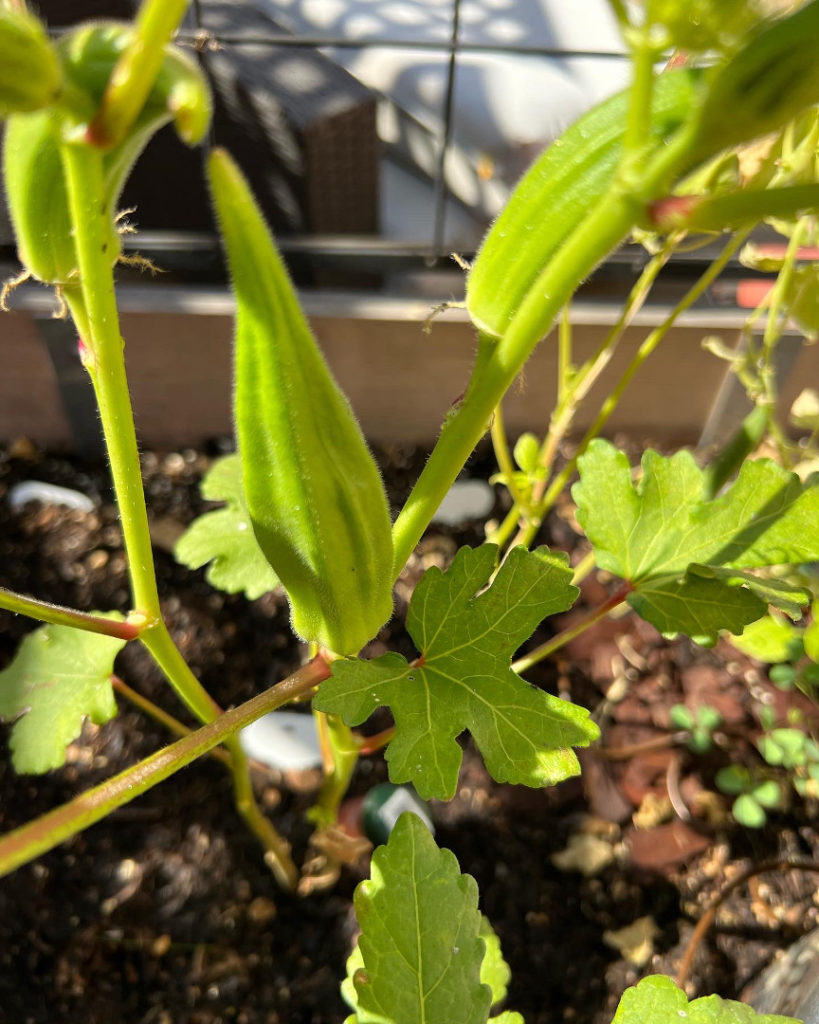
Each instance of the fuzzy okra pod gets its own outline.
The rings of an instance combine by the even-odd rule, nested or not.
[[[738,53],[714,72],[698,120],[698,143],[708,154],[779,129],[807,108],[819,103],[819,0],[813,0],[792,14],[763,26]]]
[[[216,150],[209,159],[210,186],[237,299],[235,393],[235,420],[247,507],[260,547],[288,593],[294,631],[302,637],[342,655],[356,654],[389,617],[392,610],[392,545],[390,520],[382,480],[347,401],[332,377],[304,317],[286,271],[261,214],[239,169],[224,150]]]
[[[63,38],[57,48],[66,92],[57,104],[29,113],[15,113],[7,119],[3,158],[8,206],[17,241],[19,259],[32,276],[50,285],[65,285],[77,276],[77,258],[60,147],[83,143],[83,133],[101,101],[107,80],[134,31],[128,24],[102,22],[80,27]],[[120,256],[121,246],[116,220],[116,205],[128,174],[152,135],[172,119],[182,140],[190,144],[200,141],[209,124],[211,107],[208,85],[196,64],[174,47],[167,47],[159,74],[140,115],[124,140],[104,154],[105,192],[101,198],[107,227],[106,251],[114,264]]]
[[[630,97],[626,90],[593,108],[546,149],[527,172],[485,238],[467,278],[466,303],[471,320],[485,336],[501,337],[539,274],[567,238],[611,188],[620,160]],[[650,141],[659,146],[689,118],[698,93],[700,75],[691,70],[665,72],[656,79],[653,97]]]

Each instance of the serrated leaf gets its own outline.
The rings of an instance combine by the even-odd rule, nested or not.
[[[679,1024],[685,1018],[685,1024],[800,1024],[792,1018],[778,1015],[758,1014],[748,1005],[730,1000],[725,1000],[715,995],[699,998],[689,1002],[684,992],[677,987],[671,979],[663,975],[653,975],[643,979],[635,986],[626,990],[621,999],[611,1024]]]
[[[482,914],[478,936],[484,940],[484,952],[480,970],[479,979],[483,985],[489,986],[491,993],[491,1005],[495,1006],[506,998],[508,985],[511,975],[509,967],[503,957],[500,941],[487,918]],[[356,1010],[358,1004],[354,978],[359,970],[365,970],[363,956],[357,944],[347,961],[347,974],[341,986],[342,995],[349,1006]],[[489,1018],[489,1024],[523,1024],[523,1019],[519,1014],[506,1010],[498,1016]],[[354,1024],[361,1019],[354,1015],[347,1019]]]
[[[505,999],[511,975],[510,968],[503,957],[500,940],[486,917],[482,915],[479,933],[485,944],[485,950],[480,972],[480,979],[482,983],[488,985],[491,991],[491,1005],[494,1006]]]
[[[746,626],[742,634],[731,638],[731,643],[741,651],[751,657],[763,662],[772,663],[786,662],[801,652],[801,630],[779,616],[770,614]]]
[[[494,569],[496,549],[493,545],[460,549],[447,573],[429,569],[414,592],[407,619],[407,627],[422,655],[411,664],[394,652],[371,661],[339,660],[333,663],[331,677],[322,684],[314,703],[318,710],[340,715],[349,726],[363,723],[379,706],[391,706],[397,731],[387,750],[392,782],[412,782],[422,798],[451,798],[456,789],[462,753],[456,737],[465,730],[470,730],[494,779],[537,787],[551,784],[578,773],[579,766],[572,746],[585,746],[599,735],[586,710],[532,687],[510,668],[512,655],[545,616],[569,609],[576,597],[566,556],[541,547],[534,552],[514,547],[489,588],[483,590]]]
[[[10,744],[14,768],[21,773],[42,773],[65,764],[65,748],[79,735],[86,717],[96,724],[103,724],[115,716],[117,709],[110,680],[115,657],[127,641],[65,626],[46,625],[25,636],[10,665],[0,673],[0,720],[14,720]]]
[[[806,588],[775,577],[761,575],[740,569],[692,564],[688,570],[688,575],[711,579],[719,579],[730,585],[746,587],[762,601],[764,605],[769,605],[783,612],[793,619],[801,619],[804,606],[810,602],[811,592]]]
[[[474,878],[461,874],[455,857],[449,850],[439,850],[426,827],[412,813],[404,813],[398,820],[387,845],[377,848],[372,859],[371,880],[360,883],[353,899],[361,931],[357,951],[349,960],[345,997],[356,1010],[354,1019],[361,1024],[429,1024],[440,1021],[449,1024],[486,1024],[491,1000],[491,989],[479,980],[485,942],[480,937],[481,916],[477,908],[478,892]]]
[[[229,455],[215,463],[201,482],[202,496],[209,500],[227,502],[227,508],[206,512],[195,520],[177,542],[174,552],[177,561],[191,569],[197,569],[210,562],[205,577],[211,585],[228,593],[244,593],[249,600],[254,600],[278,586],[279,581],[258,545],[244,501],[241,482],[241,467],[238,455]]]
[[[647,581],[628,597],[628,602],[637,613],[653,625],[666,637],[673,637],[681,632],[704,646],[712,646],[721,630],[738,633],[765,613],[766,605],[755,595],[745,588],[727,586],[723,581],[686,575],[682,580],[666,577]]]
[[[665,634],[694,629],[698,639],[713,643],[720,628],[736,632],[764,613],[764,602],[786,603],[790,611],[803,594],[742,571],[765,566],[811,561],[819,557],[819,487],[816,480],[806,483],[769,460],[745,461],[734,484],[716,500],[704,500],[706,479],[689,452],[682,451],[667,459],[650,450],[643,455],[641,480],[634,486],[627,457],[607,442],[596,439],[579,461],[580,481],[573,489],[578,519],[596,549],[597,565],[628,580],[634,589],[627,601]],[[754,602],[738,595],[737,583],[745,593],[756,592],[759,614],[753,615]],[[703,578],[709,574],[708,587],[694,580],[689,570]],[[725,604],[725,620],[721,622],[720,605]]]

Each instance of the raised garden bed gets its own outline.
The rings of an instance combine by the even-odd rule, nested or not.
[[[531,1024],[608,1024],[622,990],[646,972],[674,972],[695,920],[728,879],[767,858],[819,859],[819,836],[812,807],[798,800],[761,830],[745,830],[726,817],[727,801],[714,796],[713,775],[758,730],[757,708],[768,704],[784,719],[792,706],[811,716],[815,707],[770,685],[763,668],[723,643],[711,652],[683,640],[668,643],[633,615],[598,627],[530,675],[535,683],[596,710],[603,729],[602,753],[586,753],[583,777],[543,791],[494,784],[469,744],[456,800],[432,806],[439,845],[449,847],[480,886],[482,908],[499,934],[513,974],[508,1002]],[[281,894],[232,808],[229,777],[207,757],[100,824],[0,882],[0,1019],[17,1022],[102,1022],[339,1024],[347,1016],[337,990],[356,930],[350,894],[367,870],[366,859],[343,870],[336,884],[301,897]],[[0,454],[0,556],[7,586],[78,607],[128,608],[125,564],[105,466],[51,457],[20,441]],[[168,550],[180,528],[202,509],[196,483],[218,446],[207,451],[143,455],[164,612],[177,642],[214,697],[226,707],[243,701],[295,668],[303,654],[290,635],[285,599],[277,592],[253,603],[212,590],[202,576],[177,566]],[[815,874],[780,870],[741,887],[720,911],[715,929],[699,947],[690,981],[697,992],[739,996],[776,952],[819,923]],[[117,718],[102,728],[88,727],[71,749],[66,768],[38,779],[14,775],[5,752],[0,760],[0,824],[5,832],[153,752],[169,739],[160,727],[124,700]],[[315,794],[318,775],[257,769],[253,777],[264,806],[294,846],[299,863],[309,855],[305,813]],[[726,721],[726,743],[702,759],[674,747],[650,748],[669,732],[669,708],[676,702],[716,705]],[[31,477],[77,488],[95,500],[91,514],[32,504],[13,512],[6,499],[13,484]],[[481,542],[481,522],[454,528],[433,525],[410,566],[410,573],[449,560],[458,544]],[[125,682],[176,715],[181,713],[150,660],[131,644],[116,665]],[[395,448],[381,453],[392,504],[402,501],[425,458],[418,450]],[[552,860],[577,840],[607,865],[587,875]],[[4,614],[0,622],[0,668],[6,664],[30,622]],[[351,794],[360,795],[386,776],[382,758],[363,758]],[[573,552],[577,540],[566,514],[550,519],[547,542]],[[410,654],[412,645],[396,622],[374,643]],[[584,598],[592,605],[605,593],[606,579],[589,577]],[[645,918],[640,935],[620,937],[610,935]],[[469,471],[490,472],[492,460],[477,457]],[[638,967],[640,936],[649,937],[646,960]],[[667,805],[669,779],[677,811]],[[399,610],[407,588],[398,583]]]

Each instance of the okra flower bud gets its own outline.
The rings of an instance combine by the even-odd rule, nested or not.
[[[78,124],[93,116],[110,74],[132,31],[128,24],[96,23],[72,31],[59,44],[58,51],[66,81],[70,86],[70,106],[11,115],[7,123],[3,157],[8,206],[17,241],[19,258],[32,276],[50,285],[65,285],[76,275],[77,261],[60,146],[77,143]],[[105,194],[100,197],[107,223],[106,250],[114,264],[120,256],[121,246],[116,220],[116,206],[126,178],[145,145],[159,128],[173,119],[183,140],[191,144],[201,139],[209,122],[211,107],[208,85],[196,64],[176,49],[168,46],[160,73],[141,113],[126,139],[104,154]]]
[[[25,10],[0,5],[0,118],[15,112],[38,110],[54,102],[61,90],[62,74],[58,58],[40,22]]]
[[[303,315],[284,266],[244,177],[225,151],[217,149],[208,163],[211,189],[237,299],[235,394],[235,418],[246,502],[258,543],[283,585],[290,599],[293,629],[302,637],[343,655],[356,654],[391,615],[393,551],[390,520],[382,481],[345,396],[334,381]]]

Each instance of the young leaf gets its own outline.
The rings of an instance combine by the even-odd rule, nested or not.
[[[319,710],[340,715],[349,726],[362,723],[381,705],[391,706],[397,731],[387,750],[391,780],[397,783],[411,781],[423,799],[453,797],[463,753],[455,738],[467,728],[472,734],[494,779],[537,787],[553,784],[580,771],[572,745],[587,746],[599,733],[584,709],[534,688],[511,670],[510,658],[545,616],[569,609],[576,597],[566,556],[540,548],[534,552],[514,547],[489,588],[483,590],[495,567],[496,546],[486,544],[477,549],[461,548],[447,573],[429,569],[413,594],[406,624],[422,655],[411,664],[394,652],[370,661],[340,660],[333,663],[331,678],[323,683],[313,703]]]
[[[769,460],[745,462],[735,483],[721,497],[705,501],[706,479],[689,452],[682,451],[667,459],[650,450],[642,458],[643,477],[635,487],[627,457],[605,441],[595,440],[579,461],[580,481],[573,489],[579,520],[596,549],[597,565],[628,580],[634,587],[628,602],[667,636],[686,631],[700,642],[714,642],[720,628],[736,633],[764,614],[766,604],[773,602],[791,611],[805,600],[806,591],[740,571],[752,568],[809,561],[819,557],[819,481],[804,483]]]
[[[727,586],[716,579],[706,579],[687,573],[682,580],[666,577],[647,581],[628,596],[628,602],[637,613],[653,625],[666,637],[682,632],[696,642],[707,646],[713,642],[721,629],[737,634],[748,624],[765,613],[766,605],[747,589]]]
[[[481,982],[489,986],[491,991],[491,1004],[495,1006],[506,998],[507,990],[511,975],[510,968],[503,957],[500,940],[486,917],[482,915],[479,933],[485,944],[485,951],[481,966],[480,975]]]
[[[513,453],[516,464],[526,474],[532,474],[536,472],[539,462],[540,446],[536,436],[531,433],[525,433],[518,438]]]
[[[744,653],[762,662],[775,663],[785,662],[800,656],[802,652],[801,630],[786,620],[775,614],[770,614],[747,626],[740,636],[732,638],[731,643]]]
[[[115,657],[127,641],[64,626],[48,625],[36,630],[25,637],[10,665],[0,673],[0,719],[15,719],[10,742],[14,767],[19,773],[42,773],[65,764],[65,747],[79,735],[85,717],[100,725],[115,716],[117,710],[110,679]]]
[[[348,962],[348,979],[343,992],[355,1010],[359,1024],[446,1022],[450,1024],[486,1024],[492,996],[489,986],[481,983],[480,976],[485,944],[480,935],[481,917],[477,908],[478,892],[474,879],[462,873],[452,852],[438,849],[427,828],[414,814],[404,813],[398,820],[387,845],[377,848],[372,859],[371,880],[360,883],[353,899],[361,931],[358,947]]]
[[[761,828],[766,824],[767,818],[765,811],[753,794],[745,793],[737,797],[732,806],[732,813],[737,822],[748,828]]]
[[[177,542],[174,552],[177,562],[196,570],[210,561],[205,577],[211,585],[228,593],[243,592],[249,600],[255,600],[276,587],[279,581],[258,545],[244,500],[241,481],[241,463],[238,455],[230,455],[216,462],[204,478],[201,485],[202,496],[209,500],[226,502],[225,508],[205,513],[194,521]]]
[[[653,975],[642,979],[636,986],[625,990],[611,1024],[679,1024],[683,1020],[688,1024],[800,1024],[795,1019],[784,1016],[758,1014],[748,1005],[730,1000],[725,1000],[715,995],[699,998],[689,1002],[684,992],[676,986],[671,979],[663,975]]]

